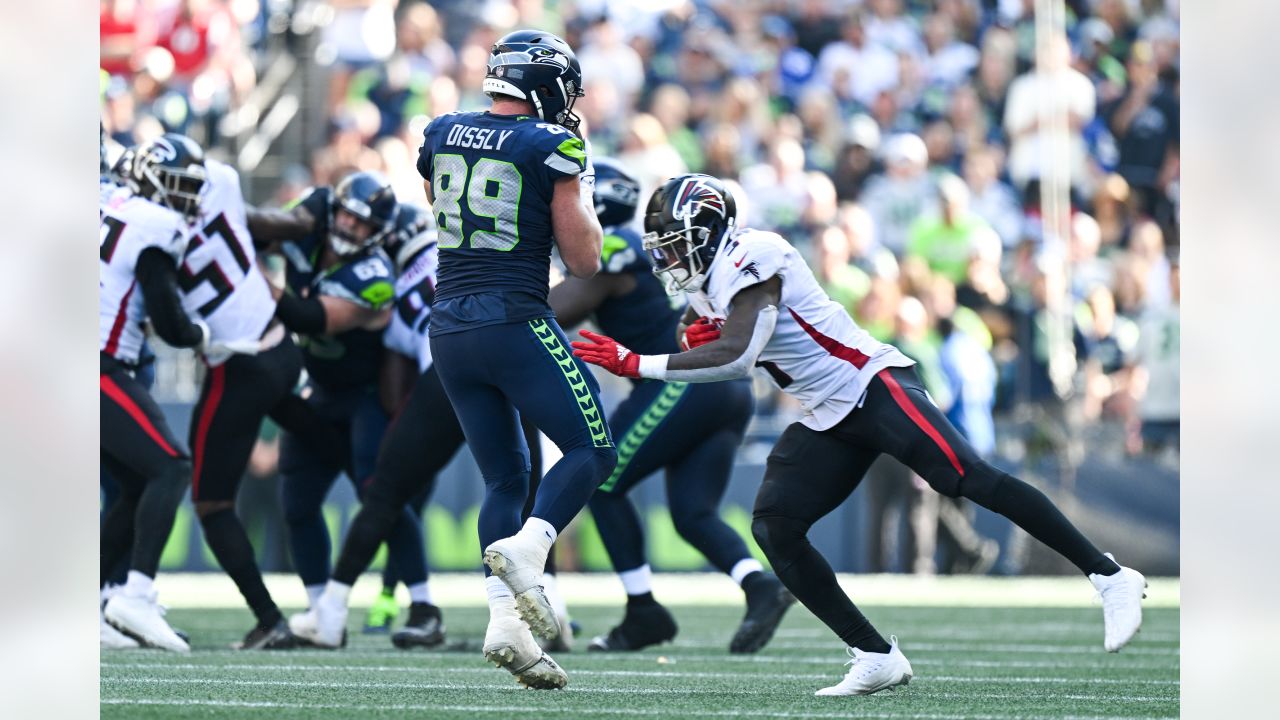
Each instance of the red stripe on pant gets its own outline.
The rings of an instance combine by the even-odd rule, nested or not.
[[[168,443],[143,410],[107,375],[100,375],[100,389],[104,393],[125,411],[164,452],[172,457],[178,457],[179,453]]]
[[[892,375],[889,368],[876,373],[888,388],[894,400],[919,428],[926,433],[945,454],[956,471],[962,478],[965,473],[954,451],[941,434],[923,415],[907,396],[904,390]]]
[[[210,377],[209,391],[206,397],[198,422],[193,450],[194,456],[193,463],[192,498],[197,500],[205,452],[208,431],[223,395],[225,386],[226,365],[220,365],[209,369]]]

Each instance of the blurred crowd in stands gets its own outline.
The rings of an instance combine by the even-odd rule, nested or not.
[[[916,360],[933,398],[983,452],[999,451],[993,418],[1014,418],[1028,430],[1019,439],[1027,455],[1043,445],[1070,471],[1084,454],[1073,435],[1105,421],[1124,454],[1157,452],[1176,459],[1179,425],[1179,0],[1066,0],[1066,34],[1036,39],[1035,0],[330,0],[101,0],[104,119],[111,137],[126,144],[169,128],[185,132],[219,152],[218,121],[253,92],[272,36],[289,36],[292,17],[306,6],[326,5],[319,42],[297,71],[323,67],[328,90],[302,111],[327,122],[327,142],[294,163],[275,198],[282,203],[310,184],[328,184],[355,168],[387,172],[402,200],[422,201],[421,180],[413,166],[425,121],[439,114],[488,106],[480,90],[490,46],[511,28],[536,27],[560,34],[578,51],[586,95],[578,104],[595,154],[616,156],[640,177],[647,191],[674,174],[695,170],[731,180],[746,224],[782,233],[806,255],[824,287],[878,339],[893,341]],[[1056,238],[1041,225],[1041,173],[1046,155],[1064,148],[1070,172],[1070,237]],[[1051,310],[1074,316],[1075,382],[1066,399],[1050,380],[1048,326]],[[795,413],[780,396],[764,394],[761,415]],[[1066,125],[1041,127],[1041,103],[1066,114]]]

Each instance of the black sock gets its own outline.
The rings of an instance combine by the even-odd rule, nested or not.
[[[961,487],[965,496],[982,506],[1006,517],[1029,534],[1076,565],[1082,572],[1109,575],[1119,570],[1118,565],[1103,555],[1071,522],[1044,493],[1023,481],[979,463],[972,471],[973,478],[964,478]]]
[[[165,467],[161,474],[149,479],[139,498],[135,514],[134,533],[130,569],[154,578],[158,570],[161,556],[172,530],[176,513],[190,483],[191,463],[183,459],[176,459]]]
[[[227,508],[207,514],[200,519],[206,541],[219,563],[238,588],[257,619],[259,626],[272,627],[283,618],[266,587],[256,562],[252,546],[243,527],[233,509]]]
[[[400,510],[384,503],[369,499],[363,506],[351,524],[332,575],[334,581],[353,586],[360,573],[366,570],[372,561],[380,545],[387,539],[400,516]]]
[[[891,646],[864,618],[864,625],[843,636],[842,640],[851,647],[867,652],[884,654],[890,652]]]
[[[753,571],[744,577],[741,583],[741,588],[750,600],[755,596],[767,593],[774,592],[778,581],[771,575],[762,571]]]
[[[627,596],[627,604],[628,608],[650,606],[658,604],[651,591],[641,594]]]

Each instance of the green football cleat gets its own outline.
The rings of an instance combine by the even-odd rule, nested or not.
[[[363,634],[385,634],[390,632],[392,624],[398,614],[399,609],[394,596],[394,592],[388,592],[384,589],[370,607],[367,614],[363,630]]]

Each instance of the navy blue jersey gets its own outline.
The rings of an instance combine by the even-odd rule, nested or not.
[[[547,301],[549,286],[549,265],[553,242],[550,206],[556,180],[581,174],[588,164],[583,142],[558,125],[544,123],[533,117],[472,112],[448,114],[435,119],[426,128],[417,167],[431,185],[440,252],[438,283],[430,323],[431,335],[503,323],[523,322],[553,316]]]
[[[380,248],[371,248],[326,270],[317,267],[328,233],[330,187],[315,188],[297,203],[307,208],[316,219],[313,231],[304,237],[284,242],[281,249],[286,259],[286,283],[288,291],[298,295],[325,295],[344,299],[365,307],[380,309],[393,302],[395,275],[392,262]],[[383,330],[356,329],[333,335],[313,335],[300,338],[300,345],[304,349],[305,367],[312,380],[325,389],[336,390],[372,384],[377,381],[383,350]]]
[[[662,354],[679,352],[676,336],[676,329],[684,308],[683,295],[673,298],[667,295],[663,285],[653,273],[651,263],[643,249],[641,236],[631,228],[616,226],[605,229],[602,252],[602,273],[632,275],[636,280],[635,288],[625,295],[606,298],[593,315],[601,331],[635,352],[642,354]]]

